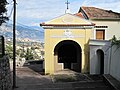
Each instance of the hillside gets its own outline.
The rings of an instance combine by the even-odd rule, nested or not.
[[[27,38],[32,40],[36,40],[43,41],[44,37],[44,32],[42,28],[40,27],[35,26],[31,26],[17,25],[16,28],[16,37],[20,39]],[[12,28],[12,24],[2,24],[4,25],[0,26],[0,35],[4,35],[6,38],[12,38],[12,30],[13,32]]]

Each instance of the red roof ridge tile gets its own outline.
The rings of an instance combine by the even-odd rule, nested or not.
[[[84,18],[84,17],[81,12],[80,13],[76,13],[75,15],[81,17],[79,18]]]

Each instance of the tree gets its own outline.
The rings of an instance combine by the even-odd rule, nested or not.
[[[31,49],[27,48],[27,51],[25,56],[26,60],[33,60],[34,59],[33,54]]]
[[[9,45],[6,45],[6,53],[10,59],[13,59],[13,51],[12,53],[13,49],[11,44],[7,44]]]
[[[6,14],[3,13],[7,12],[6,5],[8,4],[6,0],[0,0],[0,25],[3,23],[7,20],[8,20],[8,17],[4,15]]]

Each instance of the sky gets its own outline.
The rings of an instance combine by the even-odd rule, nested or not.
[[[16,0],[17,2],[17,22],[27,26],[38,26],[39,28],[39,24],[42,22],[45,22],[50,20],[54,18],[62,15],[65,14],[66,6],[65,2],[68,1],[66,0]],[[78,12],[80,7],[83,6],[92,6],[105,9],[107,10],[111,10],[117,12],[119,12],[120,14],[120,0],[68,0],[70,2],[69,7],[71,14],[74,14]],[[7,7],[8,11],[7,14],[10,18],[10,20],[14,20],[11,18],[13,17],[11,13],[12,11],[13,13],[13,0],[8,0],[9,5],[8,3]]]

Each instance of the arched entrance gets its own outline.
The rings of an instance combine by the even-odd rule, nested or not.
[[[104,54],[103,50],[99,50],[101,49],[97,50],[97,57],[99,68],[99,72],[100,74],[104,74]]]
[[[57,63],[63,63],[63,68],[66,69],[66,68],[72,70],[79,72],[81,72],[81,49],[80,45],[76,42],[71,40],[65,40],[63,41],[62,41],[56,45],[55,49],[54,50],[54,55],[57,56]]]

